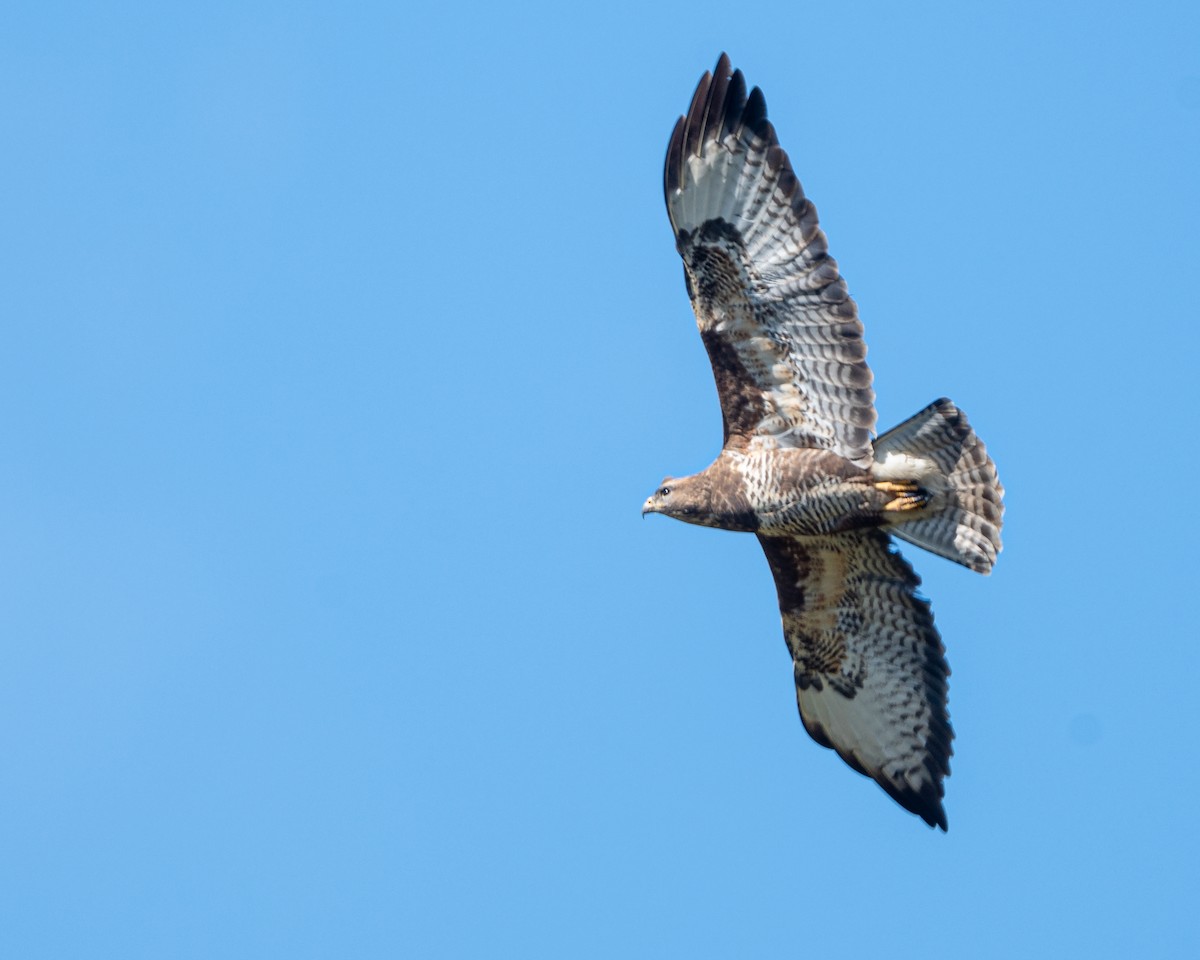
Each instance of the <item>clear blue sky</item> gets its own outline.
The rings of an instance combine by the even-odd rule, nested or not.
[[[1197,946],[1198,480],[1195,423],[1200,197],[1200,8],[1194,2],[961,4],[622,3],[441,6],[413,14],[398,4],[20,4],[0,29],[0,305],[0,536],[4,586],[0,686],[0,954],[11,958],[512,957],[1182,957]],[[661,162],[670,128],[721,49],[758,85],[862,311],[884,428],[944,394],[969,411],[1009,489],[1005,552],[988,580],[909,547],[948,646],[956,753],[947,787],[948,835],[932,832],[802,732],[769,573],[753,539],[638,515],[660,477],[702,468],[720,447],[719,411],[661,200]]]

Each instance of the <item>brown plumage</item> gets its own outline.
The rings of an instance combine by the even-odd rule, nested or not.
[[[931,825],[947,828],[942,799],[953,737],[947,713],[947,663],[928,603],[916,594],[920,580],[892,544],[892,533],[982,573],[989,572],[1000,548],[1003,491],[984,446],[953,402],[941,399],[872,442],[875,408],[862,325],[816,217],[767,118],[765,100],[722,55],[713,74],[705,74],[670,140],[663,174],[667,207],[701,336],[711,361],[723,415],[723,450],[710,467],[694,476],[665,481],[643,508],[696,524],[757,534],[775,579],[785,636],[793,661],[800,714],[807,732]]]

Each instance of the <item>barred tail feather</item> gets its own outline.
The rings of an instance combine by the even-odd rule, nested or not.
[[[981,573],[989,573],[1001,548],[1000,532],[1003,514],[1003,491],[993,461],[963,414],[949,399],[942,398],[875,440],[874,474],[877,479],[899,481],[916,480],[931,499],[923,509],[896,512],[890,531],[901,538]]]

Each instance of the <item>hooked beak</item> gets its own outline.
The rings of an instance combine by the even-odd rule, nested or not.
[[[649,513],[656,513],[660,512],[656,506],[655,497],[653,495],[644,502],[641,513],[643,518]]]

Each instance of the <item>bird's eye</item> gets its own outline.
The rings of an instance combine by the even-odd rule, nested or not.
[[[671,488],[667,486],[663,486],[659,492],[661,496],[666,496],[670,494]]]

